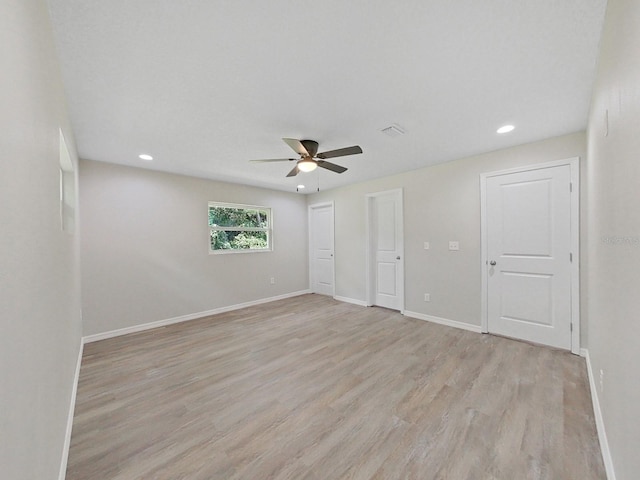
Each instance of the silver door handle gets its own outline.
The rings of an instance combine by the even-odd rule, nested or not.
[[[397,255],[396,260],[400,260],[401,258],[402,257],[398,256]]]
[[[494,260],[493,260],[489,262],[491,266],[495,266],[496,265],[496,261]]]

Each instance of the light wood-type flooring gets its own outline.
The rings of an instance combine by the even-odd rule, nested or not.
[[[317,295],[306,295],[161,328],[92,343],[85,346],[80,376],[67,475],[67,480],[292,479],[310,480],[363,479],[523,480],[528,479],[582,480],[606,479],[598,444],[584,359],[569,353],[488,335],[483,335],[412,319],[382,308],[364,308]]]

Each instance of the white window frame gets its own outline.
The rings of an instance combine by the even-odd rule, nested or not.
[[[271,207],[213,201],[209,201],[207,212],[207,225],[209,221],[209,211],[211,207],[231,208],[241,210],[259,210],[267,212],[268,220],[268,228],[252,227],[213,227],[209,225],[208,232],[208,244],[209,254],[215,254],[256,253],[269,252],[273,252],[273,212]],[[250,232],[263,231],[267,233],[267,248],[259,249],[225,249],[215,250],[211,248],[211,232],[215,230],[220,231],[246,231]]]
[[[60,217],[61,227],[64,232],[74,235],[76,227],[76,213],[77,195],[76,176],[73,162],[70,155],[64,135],[61,128],[59,128],[59,161],[60,165],[59,170],[60,204]]]

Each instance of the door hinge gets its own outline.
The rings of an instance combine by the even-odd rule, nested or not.
[[[574,191],[572,189],[572,183],[571,181],[569,185],[570,189],[569,187],[570,192]]]
[[[573,257],[571,252],[569,255],[570,259],[570,263],[571,262],[573,261]]]
[[[570,330],[572,333],[573,329],[573,325],[574,324],[570,323]]]

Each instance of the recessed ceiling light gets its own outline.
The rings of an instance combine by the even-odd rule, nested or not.
[[[143,160],[149,161],[153,160],[153,157],[151,155],[145,154],[141,154],[140,153],[139,158]]]
[[[500,134],[508,133],[514,130],[515,128],[515,126],[511,125],[505,125],[497,129],[497,133]]]

